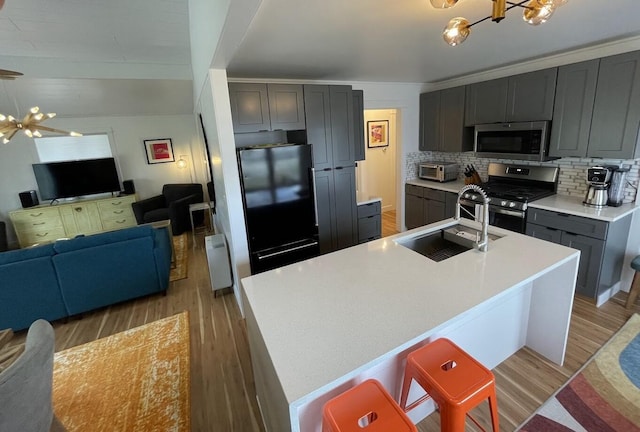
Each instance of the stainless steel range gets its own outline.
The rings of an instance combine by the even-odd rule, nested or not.
[[[559,171],[557,167],[519,165],[512,165],[496,163],[490,163],[488,169],[488,181],[479,185],[487,194],[489,198],[489,224],[517,232],[524,233],[526,228],[526,211],[529,203],[538,199],[555,194],[557,189]],[[465,192],[459,201],[465,210],[475,214],[479,218],[480,212],[475,210],[481,203],[481,199],[478,194],[471,192]]]

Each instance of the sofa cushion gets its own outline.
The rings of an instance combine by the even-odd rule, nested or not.
[[[153,235],[153,227],[149,226],[138,226],[119,230],[82,237],[78,237],[70,240],[60,240],[55,242],[54,249],[57,253],[62,253],[114,243],[145,237]]]
[[[38,246],[28,248],[10,251],[0,254],[0,265],[23,261],[43,257],[52,256],[54,253],[54,249],[53,244],[48,244],[44,245]]]

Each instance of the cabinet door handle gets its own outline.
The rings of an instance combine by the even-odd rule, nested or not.
[[[335,167],[336,170],[341,170],[344,168],[340,166],[339,167]]]
[[[551,231],[558,231],[558,229],[556,228],[547,227],[545,228]]]
[[[556,213],[557,216],[563,217],[567,217],[571,216],[569,214],[561,213]]]
[[[315,174],[315,169],[311,167],[312,188],[313,188],[314,200],[313,198],[314,203],[314,207],[315,225],[317,228],[318,224],[318,216],[317,195],[316,185]]]
[[[330,171],[333,169],[331,168],[326,168],[321,171]]]

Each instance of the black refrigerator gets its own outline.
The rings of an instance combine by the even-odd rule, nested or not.
[[[280,144],[247,147],[237,150],[252,275],[319,255],[318,237],[311,144]]]

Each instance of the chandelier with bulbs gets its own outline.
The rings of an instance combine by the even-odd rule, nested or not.
[[[45,126],[40,123],[43,121],[55,117],[56,113],[49,113],[45,114],[40,112],[38,107],[33,107],[25,117],[21,121],[10,115],[6,116],[0,113],[0,135],[3,139],[4,144],[8,143],[18,131],[23,131],[23,133],[29,137],[42,137],[41,131],[51,132],[73,136],[83,136],[80,133],[72,131],[69,132]]]
[[[531,25],[538,25],[547,21],[558,7],[566,3],[569,0],[526,0],[514,3],[504,0],[492,0],[493,6],[491,15],[470,24],[466,18],[458,17],[451,19],[443,32],[443,38],[450,46],[456,46],[464,42],[470,33],[471,27],[479,23],[490,19],[494,22],[499,22],[505,18],[506,11],[519,7],[524,9],[523,14],[523,20]],[[459,0],[430,0],[433,7],[440,9],[449,8],[457,4]]]

